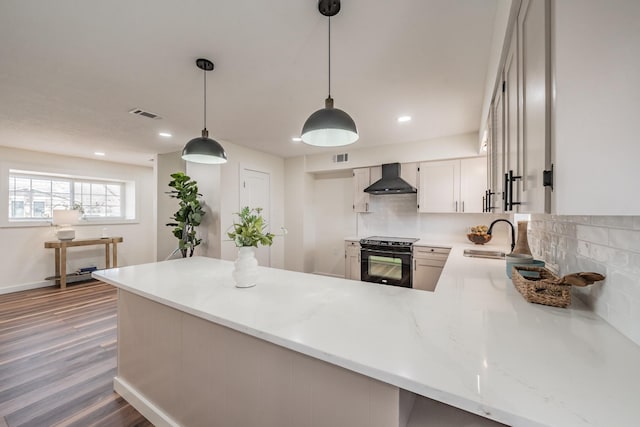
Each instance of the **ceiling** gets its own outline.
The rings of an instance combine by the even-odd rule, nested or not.
[[[127,0],[93,1],[3,0],[0,5],[0,145],[92,158],[95,151],[106,152],[105,160],[148,165],[154,154],[180,150],[189,139],[199,136],[203,125],[203,73],[194,63],[199,56],[214,61],[215,70],[207,74],[207,125],[211,137],[287,158],[326,150],[291,141],[311,113],[323,107],[327,92],[327,19],[317,11],[317,0],[250,1],[194,0]],[[347,111],[358,125],[360,139],[353,148],[417,141],[478,130],[497,0],[342,0],[342,11],[332,19],[332,93],[336,107]],[[137,107],[162,116],[156,121],[127,113]],[[399,115],[412,115],[412,122],[397,123]],[[160,130],[172,133],[173,138],[158,137]]]

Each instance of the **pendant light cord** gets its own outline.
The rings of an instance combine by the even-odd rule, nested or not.
[[[206,75],[207,71],[205,70],[203,70],[204,76],[204,129],[206,129],[206,116],[207,118],[206,109],[207,104],[206,83]]]
[[[328,97],[331,98],[331,18],[329,15],[328,20]]]

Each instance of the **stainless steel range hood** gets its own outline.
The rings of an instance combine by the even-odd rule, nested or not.
[[[416,188],[412,186],[400,177],[401,166],[400,163],[394,163],[390,164],[382,164],[382,178],[369,186],[364,191],[370,194],[378,195],[389,194],[398,194],[417,193]]]

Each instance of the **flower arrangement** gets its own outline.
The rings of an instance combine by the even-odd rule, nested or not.
[[[235,222],[230,228],[233,230],[227,233],[228,237],[233,241],[237,247],[257,247],[259,244],[265,246],[271,246],[273,243],[274,234],[269,232],[265,232],[267,224],[261,214],[263,208],[253,208],[245,207],[235,214],[239,217],[239,222]]]

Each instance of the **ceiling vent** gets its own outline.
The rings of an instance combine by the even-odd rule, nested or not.
[[[160,119],[162,118],[158,115],[154,113],[140,109],[141,108],[135,108],[128,111],[130,112],[128,113],[132,114],[152,119]]]
[[[336,163],[341,163],[348,162],[348,153],[345,153],[341,154],[337,154],[333,156],[333,162]]]

